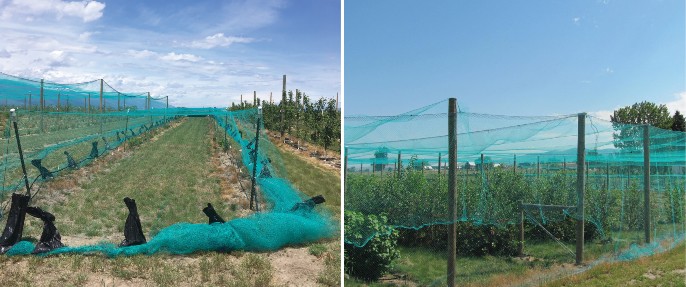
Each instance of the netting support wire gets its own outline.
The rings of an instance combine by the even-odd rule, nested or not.
[[[578,140],[577,153],[577,182],[576,186],[577,196],[577,213],[576,236],[576,264],[579,265],[583,263],[584,239],[584,223],[585,219],[584,210],[584,200],[586,175],[584,171],[585,161],[585,129],[586,113],[578,113],[578,131],[577,136]]]
[[[10,115],[15,133],[20,159],[26,190],[29,197],[31,196],[29,183],[26,170],[23,153],[21,146],[20,139],[17,122],[17,118],[15,109],[11,109],[10,111]]]
[[[258,148],[259,142],[260,128],[262,112],[262,108],[258,106],[258,115],[256,125],[256,130],[254,151],[252,176],[251,179],[251,185],[250,208],[255,211],[259,212],[259,206],[257,198],[256,187],[256,174],[258,159]]]
[[[457,160],[457,109],[456,98],[450,98],[449,101],[448,123],[449,159],[448,184],[448,210],[450,218],[450,223],[448,233],[448,254],[447,277],[448,287],[455,287],[456,261],[456,223],[458,218],[457,215],[456,204],[457,186],[456,182]]]
[[[644,223],[645,241],[647,245],[651,242],[650,233],[650,131],[649,133],[650,126],[646,124],[643,129],[643,140],[644,162]]]

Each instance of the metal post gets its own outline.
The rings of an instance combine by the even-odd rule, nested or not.
[[[32,107],[32,95],[30,92],[28,95],[28,111],[31,111]]]
[[[283,75],[283,80],[282,99],[280,104],[281,106],[281,138],[285,137],[284,136],[285,131],[286,127],[285,119],[286,99],[286,75]]]
[[[251,187],[251,191],[250,208],[255,211],[259,211],[259,207],[257,199],[256,188],[256,174],[258,159],[258,149],[260,130],[260,122],[262,114],[261,110],[262,108],[258,106],[258,114],[256,127],[256,131],[254,151],[255,156],[254,157],[252,174],[251,181],[252,185]]]
[[[103,86],[104,80],[102,79],[100,79],[100,90],[99,95],[100,109],[100,113],[104,112],[103,111]]]
[[[256,91],[254,91],[253,102],[253,106],[257,106],[257,104]]]
[[[88,113],[90,113],[91,109],[91,95],[92,94],[88,93]]]
[[[448,212],[450,217],[450,221],[448,237],[448,256],[447,277],[448,286],[453,287],[455,286],[456,261],[456,227],[455,223],[457,222],[456,198],[457,194],[456,174],[457,164],[457,117],[456,98],[449,98],[449,121],[448,125],[449,157],[449,169],[448,174],[449,178],[448,185]]]
[[[576,188],[577,192],[577,213],[576,236],[576,264],[579,265],[583,262],[584,238],[584,222],[585,218],[584,211],[584,202],[585,188],[586,174],[584,173],[585,153],[585,125],[586,113],[578,113],[578,135],[577,158],[577,184]]]
[[[14,129],[18,148],[23,175],[27,194],[29,197],[31,196],[30,187],[28,180],[23,153],[21,146],[19,133],[17,124],[17,120],[16,113],[15,109],[11,109],[10,114]]]
[[[120,111],[121,109],[121,94],[120,92],[116,93],[118,94],[118,100],[117,111]]]
[[[644,233],[646,244],[651,243],[650,232],[650,129],[650,125],[644,125],[643,134],[643,140],[644,162]]]
[[[58,93],[57,105],[57,109],[59,112],[60,108],[60,103],[61,97],[61,93]]]

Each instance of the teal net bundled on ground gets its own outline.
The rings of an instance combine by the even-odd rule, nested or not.
[[[575,262],[576,222],[584,218],[585,262],[629,260],[671,249],[684,240],[684,186],[686,182],[686,134],[647,126],[626,125],[584,115],[585,162],[577,163],[579,115],[535,116],[515,116],[493,115],[459,111],[457,115],[457,240],[458,257],[490,255],[514,257],[521,255],[561,263]],[[447,245],[447,224],[453,223],[448,212],[448,103],[444,101],[395,116],[345,116],[346,171],[345,182],[345,211],[353,217],[379,218],[392,229],[374,228],[369,224],[346,225],[345,248],[363,247],[373,238],[395,232],[401,249],[416,255],[413,248],[427,248],[444,256]],[[584,209],[583,218],[578,209],[577,166],[582,167],[585,178]],[[644,180],[644,141],[648,144],[650,155],[650,183]],[[645,184],[649,187],[649,208],[645,210]],[[523,251],[520,246],[521,225],[524,231]],[[445,277],[432,283],[445,284]]]
[[[58,248],[41,255],[51,255],[67,253],[97,253],[109,256],[164,253],[183,254],[204,251],[272,251],[287,245],[306,243],[337,236],[338,230],[330,214],[306,201],[307,197],[295,188],[286,178],[287,173],[279,151],[269,140],[265,132],[261,112],[257,109],[230,112],[224,109],[208,108],[179,108],[167,106],[167,97],[152,97],[145,93],[124,93],[117,91],[101,80],[67,85],[18,78],[2,74],[0,78],[0,101],[7,99],[6,109],[17,108],[17,121],[33,197],[43,196],[40,192],[41,183],[49,182],[60,175],[80,169],[101,158],[106,161],[108,153],[154,139],[156,128],[168,129],[188,118],[203,118],[213,125],[213,133],[224,133],[226,141],[238,150],[241,171],[250,177],[255,170],[255,192],[246,192],[245,196],[255,200],[254,212],[245,216],[229,220],[225,223],[199,224],[180,222],[166,226],[143,226],[149,241],[145,244],[123,247],[108,243],[90,244]],[[11,193],[25,193],[15,134],[6,112],[3,116],[2,160],[0,168],[4,184],[0,198],[4,202],[3,215],[8,212]],[[6,254],[11,255],[29,254],[34,250],[35,242],[21,241],[13,246]],[[162,202],[157,202],[159,209],[156,214],[143,216],[156,216],[181,207],[169,206]],[[85,234],[93,233],[90,226],[84,226]],[[57,219],[56,226],[60,227],[60,213],[55,213]],[[197,213],[201,215],[203,206],[197,206]],[[21,91],[29,91],[30,95],[24,95]]]

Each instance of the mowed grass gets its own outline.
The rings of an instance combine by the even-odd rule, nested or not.
[[[576,275],[561,279],[546,285],[550,287],[573,286],[686,286],[686,244],[682,243],[680,245],[669,251],[659,254],[642,258],[632,261],[625,262],[605,263],[596,266],[585,272]]]
[[[302,159],[290,151],[281,148],[281,155],[287,170],[287,179],[299,190],[309,196],[323,195],[326,200],[324,205],[335,217],[340,218],[341,211],[340,207],[341,203],[341,183],[340,172],[336,173],[313,165]]]
[[[124,197],[135,198],[145,235],[152,236],[162,228],[178,222],[206,222],[207,218],[202,212],[202,208],[210,201],[225,219],[233,218],[231,209],[221,202],[220,178],[210,175],[214,168],[211,163],[211,155],[208,118],[188,118],[181,125],[166,132],[153,142],[142,146],[134,151],[134,155],[124,158],[94,177],[83,186],[83,192],[71,194],[67,201],[53,207],[57,218],[57,225],[63,235],[78,234],[90,237],[107,236],[113,233],[122,233],[124,224],[128,211],[123,202]]]
[[[662,254],[642,258],[635,261],[601,264],[579,274],[561,279],[547,285],[552,287],[571,286],[684,286],[686,279],[686,244],[682,243],[676,248]],[[563,269],[557,260],[546,259],[522,260],[516,258],[486,256],[482,257],[458,257],[456,281],[459,286],[515,286],[519,284],[529,284],[540,285],[555,279],[558,274],[567,274],[578,269],[569,263]],[[445,251],[422,248],[412,248],[400,247],[401,258],[396,261],[392,269],[391,276],[387,276],[376,282],[367,282],[354,278],[345,278],[345,286],[442,286],[446,284],[445,276],[447,268]],[[560,250],[552,243],[530,244],[530,248],[541,254],[551,254],[556,259],[563,261],[574,261],[570,254]]]
[[[180,221],[207,223],[207,218],[200,209],[209,201],[227,221],[234,217],[231,210],[236,209],[221,202],[221,177],[213,175],[218,169],[211,159],[217,151],[212,149],[210,118],[187,118],[178,126],[167,130],[152,141],[148,141],[130,150],[130,154],[118,160],[103,158],[97,173],[87,174],[88,179],[79,184],[77,191],[64,195],[64,199],[57,201],[44,200],[46,209],[58,216],[56,224],[64,238],[76,236],[99,239],[117,243],[123,239],[123,226],[128,212],[121,199],[126,196],[136,199],[144,231],[149,240],[159,229]],[[297,247],[306,251],[309,257],[298,259],[300,265],[324,265],[320,273],[308,273],[294,267],[285,266],[273,263],[274,253],[251,253],[236,251],[229,253],[205,252],[181,256],[162,254],[114,258],[73,254],[46,257],[26,256],[12,257],[0,256],[0,269],[4,271],[0,279],[0,286],[243,286],[281,286],[285,284],[276,274],[291,274],[323,286],[340,286],[340,245],[337,238],[323,242]],[[26,220],[36,224],[24,234],[36,238],[41,232],[36,220]],[[51,196],[48,190],[40,196]],[[299,286],[289,281],[290,286]],[[320,180],[319,185],[328,184]]]
[[[279,149],[287,172],[287,179],[299,190],[308,196],[323,195],[325,199],[324,208],[331,213],[334,218],[340,220],[341,216],[341,183],[340,173],[336,173],[316,166],[308,162],[292,152],[284,149]],[[318,283],[327,286],[340,286],[341,282],[340,270],[341,266],[340,245],[340,236],[329,240],[324,244],[316,243],[309,246],[310,253],[319,257],[324,255],[325,261],[325,268],[320,274],[317,280]]]

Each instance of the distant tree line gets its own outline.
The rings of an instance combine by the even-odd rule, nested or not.
[[[255,108],[258,102],[262,104],[264,127],[272,131],[282,132],[307,142],[323,146],[325,150],[331,150],[340,151],[341,135],[341,114],[335,99],[320,98],[315,101],[309,98],[306,94],[299,90],[294,91],[289,91],[286,95],[282,95],[282,101],[278,104],[258,99],[257,97],[254,101],[244,101],[237,105],[232,103],[230,110],[238,110]],[[284,119],[282,122],[282,108],[284,112]]]

